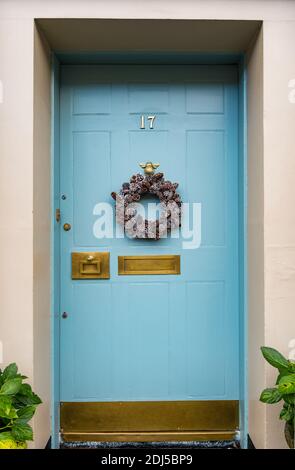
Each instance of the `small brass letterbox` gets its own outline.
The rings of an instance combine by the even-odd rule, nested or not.
[[[109,252],[72,252],[72,280],[91,279],[110,279],[109,260]]]
[[[180,255],[145,255],[141,256],[118,256],[118,275],[165,275],[172,274],[176,275],[180,274]]]

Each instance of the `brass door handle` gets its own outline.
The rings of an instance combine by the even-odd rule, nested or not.
[[[63,229],[66,231],[70,231],[71,229],[71,225],[69,223],[65,223],[63,226]]]
[[[110,279],[110,271],[109,260],[110,256],[109,252],[72,252],[72,280],[93,279]]]
[[[88,260],[88,258],[84,261],[80,261],[80,274],[85,275],[90,274],[95,275],[93,274],[97,274],[97,275],[101,273],[101,264],[100,260],[94,260],[96,261],[91,260]]]

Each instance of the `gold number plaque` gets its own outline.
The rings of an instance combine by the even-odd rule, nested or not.
[[[118,275],[151,275],[174,274],[180,274],[180,255],[148,255],[144,256],[118,256]]]

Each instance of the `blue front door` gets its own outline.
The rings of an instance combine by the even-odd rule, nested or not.
[[[65,402],[87,402],[197,400],[238,400],[238,350],[238,212],[237,71],[234,66],[124,66],[93,66],[63,66],[61,77],[61,157],[60,177],[61,197],[61,313],[68,313],[61,320],[60,398]],[[97,217],[93,208],[100,202],[114,203],[110,195],[135,173],[142,173],[139,162],[156,161],[167,179],[179,183],[178,191],[184,203],[201,203],[201,245],[187,250],[181,238],[168,238],[157,241],[122,238],[96,238],[93,229]],[[181,275],[142,275],[122,276],[118,274],[118,256],[180,254]],[[71,252],[110,252],[110,279],[71,280]],[[71,231],[62,230],[63,223],[71,224]],[[151,130],[149,116],[156,116]]]

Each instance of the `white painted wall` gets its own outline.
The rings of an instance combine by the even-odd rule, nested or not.
[[[179,0],[82,0],[31,0],[2,0],[1,9],[6,18],[12,18],[84,18],[131,18],[180,19],[242,19],[246,20],[261,19],[268,21],[282,21],[294,19],[295,7],[293,0],[182,0],[180,4]]]
[[[248,117],[249,199],[249,226],[248,235],[250,256],[249,261],[249,425],[251,437],[258,448],[286,448],[283,432],[284,423],[277,420],[281,405],[265,406],[256,399],[262,387],[274,385],[276,377],[275,370],[265,364],[258,352],[261,343],[277,348],[288,357],[294,347],[295,327],[295,214],[293,208],[295,200],[295,191],[293,182],[295,177],[295,162],[294,158],[295,142],[294,136],[295,104],[290,100],[291,85],[295,88],[295,25],[294,21],[266,21],[263,26],[263,30],[253,48],[248,52]]]
[[[279,348],[287,355],[289,342],[295,335],[294,297],[295,293],[295,189],[294,128],[295,106],[288,101],[288,81],[295,78],[295,1],[198,0],[86,0],[82,2],[77,0],[2,0],[0,4],[0,81],[4,85],[0,105],[0,235],[1,258],[0,269],[0,340],[3,346],[3,362],[16,361],[42,396],[45,403],[34,423],[36,436],[35,447],[43,447],[49,434],[49,378],[49,292],[48,249],[49,161],[49,74],[47,50],[34,33],[34,18],[51,18],[55,17],[84,18],[255,19],[263,20],[263,34],[248,55],[249,73],[249,223],[249,317],[250,433],[257,448],[286,447],[282,435],[282,424],[277,420],[278,409],[259,404],[258,396],[264,384],[272,385],[274,376],[270,368],[266,367],[260,356],[259,346],[263,343]],[[44,191],[42,201],[37,190],[41,187]]]
[[[42,44],[31,20],[7,19],[0,18],[0,79],[3,84],[3,96],[0,105],[0,231],[1,260],[0,267],[0,336],[1,346],[0,367],[16,361],[22,373],[28,376],[34,389],[42,398],[43,403],[37,413],[34,424],[35,430],[35,447],[44,447],[49,437],[50,383],[50,282],[50,189],[50,63],[48,53]]]
[[[266,384],[265,364],[259,352],[260,346],[265,344],[265,298],[264,279],[265,275],[264,260],[264,145],[263,122],[263,30],[262,28],[257,39],[247,53],[248,95],[248,187],[248,250],[249,254],[248,265],[248,326],[249,336],[248,343],[249,365],[248,377],[249,385],[249,427],[251,438],[257,448],[265,448],[266,418],[266,407],[257,399]]]
[[[32,51],[33,31],[33,25],[31,20],[7,19],[0,18],[0,79],[3,84],[3,98],[0,104],[0,245],[1,254],[0,273],[0,340],[3,345],[2,350],[2,362],[5,364],[16,361],[24,374],[33,377],[34,368],[33,359],[33,78],[33,55]]]
[[[34,105],[33,128],[33,174],[34,178],[33,205],[33,274],[34,278],[33,289],[33,339],[34,387],[42,399],[43,403],[36,414],[34,420],[34,426],[37,430],[35,440],[36,447],[44,446],[48,440],[48,424],[50,420],[50,362],[50,267],[51,263],[50,254],[50,239],[51,233],[50,229],[51,209],[50,191],[51,157],[51,128],[51,55],[49,47],[35,28],[34,33]]]
[[[289,101],[289,93],[288,82],[295,77],[295,23],[291,21],[266,22],[264,29],[264,181],[264,221],[265,229],[264,233],[265,249],[265,338],[267,343],[287,354],[292,351],[288,344],[295,336],[295,213],[294,209],[295,199],[295,134],[294,130],[295,120],[295,104]],[[275,429],[279,431],[284,426],[277,424],[278,406],[272,408],[268,406],[266,425],[270,430]],[[281,447],[284,443],[280,432],[275,433],[267,432],[266,447]],[[272,384],[275,378],[274,371],[269,367],[266,371],[266,384]]]

